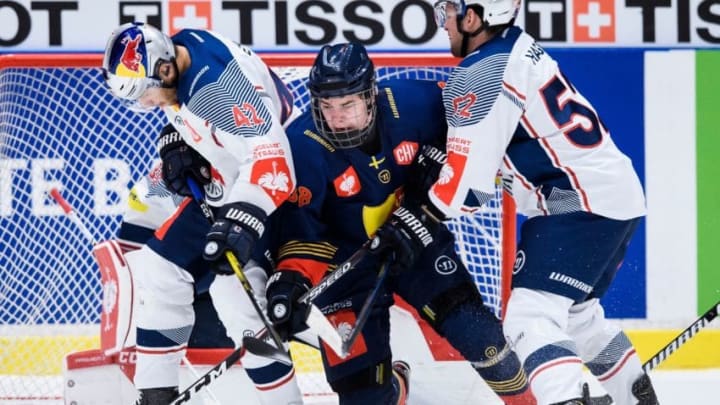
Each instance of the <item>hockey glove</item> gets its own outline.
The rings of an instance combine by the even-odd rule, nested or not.
[[[370,252],[382,257],[382,260],[389,260],[391,272],[397,273],[413,267],[422,250],[434,242],[435,235],[441,224],[422,207],[416,207],[401,206],[395,210],[385,224],[378,229],[370,245]]]
[[[159,154],[162,160],[162,177],[168,189],[177,194],[184,196],[192,196],[192,192],[187,185],[187,178],[189,177],[195,180],[201,186],[208,184],[211,180],[211,166],[209,162],[193,148],[187,145],[179,133],[172,125],[168,124],[162,131],[158,143],[158,148]]]
[[[427,192],[436,181],[443,166],[447,160],[447,156],[443,149],[437,147],[432,145],[426,144],[422,148],[411,168],[409,177],[405,185],[406,193],[414,197],[419,197],[426,198]]]
[[[281,337],[286,340],[295,333],[300,332],[308,328],[305,322],[308,316],[309,310],[309,304],[297,302],[301,296],[311,288],[311,281],[298,272],[291,270],[279,270],[269,278],[266,290],[268,316],[270,320],[276,328],[276,330]]]
[[[203,254],[204,258],[212,263],[211,268],[215,273],[228,275],[235,273],[225,258],[225,251],[232,251],[243,267],[249,260],[254,247],[264,232],[266,215],[262,209],[250,203],[238,202],[224,205],[217,212],[216,219],[207,235],[207,240]]]

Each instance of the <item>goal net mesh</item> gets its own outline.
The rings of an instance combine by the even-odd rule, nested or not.
[[[129,111],[108,93],[97,67],[56,67],[49,63],[34,62],[24,67],[0,67],[0,223],[2,241],[0,250],[0,401],[11,399],[56,399],[62,396],[61,370],[63,357],[69,352],[97,347],[102,297],[100,275],[91,253],[92,244],[63,213],[47,192],[56,186],[88,227],[95,241],[113,238],[118,228],[130,185],[148,172],[156,155],[155,140],[165,121],[160,112],[142,114]],[[499,315],[501,305],[502,209],[501,192],[498,187],[498,197],[476,216],[448,223],[458,238],[457,247],[489,306]],[[409,78],[428,80],[446,80],[451,66],[404,66],[404,57],[400,56],[393,61],[378,64],[378,79]],[[305,110],[309,102],[305,80],[307,66],[272,66],[295,94],[296,104]],[[66,59],[71,55],[57,55],[55,60]],[[307,365],[299,364],[299,370],[307,369]]]

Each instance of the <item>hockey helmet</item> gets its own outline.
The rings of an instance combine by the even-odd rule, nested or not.
[[[435,20],[438,27],[444,27],[447,17],[445,9],[448,4],[452,4],[456,9],[458,21],[464,17],[468,7],[476,5],[481,7],[481,16],[485,24],[489,27],[507,24],[512,22],[516,17],[519,11],[520,4],[520,0],[439,0],[434,5],[434,10]]]
[[[169,37],[150,25],[136,22],[122,24],[112,34],[106,45],[102,68],[105,81],[113,94],[127,102],[130,106],[142,96],[148,88],[164,86],[157,74],[157,70],[161,62],[169,62],[174,61],[175,57],[174,45]]]
[[[311,100],[311,108],[315,125],[322,136],[338,149],[344,149],[356,147],[364,144],[374,130],[377,108],[375,99],[377,95],[374,66],[364,46],[358,43],[343,43],[334,45],[326,45],[320,51],[309,73],[308,84]],[[321,110],[321,99],[358,94],[365,100],[369,117],[367,124],[364,128],[341,130],[331,130]]]

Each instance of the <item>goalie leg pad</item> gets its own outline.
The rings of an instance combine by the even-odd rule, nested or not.
[[[644,374],[641,362],[627,335],[617,326],[607,321],[598,299],[592,299],[570,308],[569,315],[568,333],[578,345],[579,353],[592,374],[596,376],[603,386],[618,403],[634,403],[638,401],[632,393],[632,384]]]

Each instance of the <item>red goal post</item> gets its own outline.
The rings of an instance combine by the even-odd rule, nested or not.
[[[155,140],[164,122],[161,112],[141,114],[127,110],[109,94],[102,81],[100,69],[102,54],[0,54],[0,223],[3,229],[0,246],[0,269],[3,281],[0,291],[0,345],[7,353],[0,363],[0,400],[22,396],[54,397],[62,387],[53,378],[60,373],[62,357],[72,351],[96,347],[103,287],[88,243],[47,194],[52,187],[67,191],[71,204],[87,222],[88,227],[97,241],[114,237],[125,205],[128,185],[147,173],[155,157]],[[498,182],[496,198],[477,215],[448,223],[458,239],[458,250],[475,279],[488,305],[499,315],[508,295],[515,252],[515,211],[512,199],[507,196]],[[409,78],[444,81],[458,60],[445,55],[422,53],[371,53],[380,80],[387,78]],[[307,106],[308,97],[304,79],[314,59],[314,53],[268,53],[260,55],[288,85],[300,106]]]

